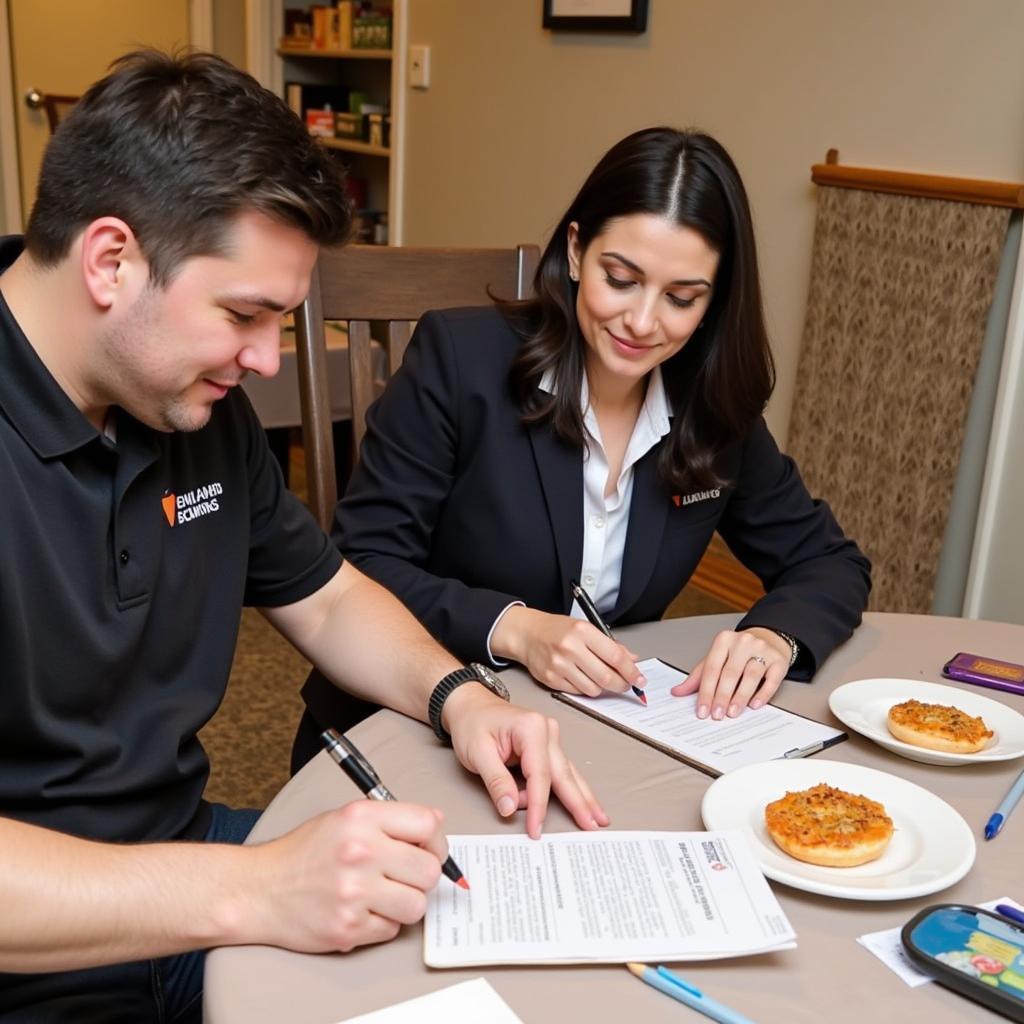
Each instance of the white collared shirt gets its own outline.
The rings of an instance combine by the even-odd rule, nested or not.
[[[614,490],[606,496],[609,466],[596,416],[590,404],[587,380],[584,375],[581,391],[581,406],[584,410],[584,426],[589,436],[589,453],[584,452],[583,553],[579,581],[604,617],[613,610],[618,599],[632,496],[635,466],[670,430],[669,406],[659,366],[655,366],[650,376],[644,401],[626,449],[618,481]],[[586,618],[575,601],[571,613],[576,618]]]
[[[644,402],[627,446],[616,488],[609,496],[605,496],[609,467],[596,417],[590,405],[588,381],[583,375],[580,400],[584,415],[584,426],[589,438],[589,451],[583,451],[583,557],[577,578],[603,616],[612,611],[618,599],[632,496],[635,464],[670,431],[670,409],[659,365],[650,374]],[[487,637],[488,654],[495,665],[507,664],[494,658],[490,648],[491,637],[498,622],[508,609],[523,602],[512,602],[500,612]],[[539,387],[549,393],[555,393],[554,373],[549,370],[543,376]],[[570,611],[573,618],[586,619],[575,600]]]

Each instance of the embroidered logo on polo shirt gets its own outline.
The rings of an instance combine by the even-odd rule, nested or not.
[[[219,496],[223,494],[222,485],[218,482],[213,482],[178,495],[168,490],[161,499],[164,514],[170,526],[180,525],[219,511]]]
[[[721,493],[720,489],[717,488],[709,490],[696,492],[686,495],[672,495],[672,501],[677,508],[712,499],[717,499]]]

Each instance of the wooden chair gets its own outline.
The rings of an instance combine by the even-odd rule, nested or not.
[[[44,94],[43,99],[43,105],[51,135],[56,131],[59,125],[78,101],[80,97],[67,95]]]
[[[365,431],[365,414],[375,397],[374,362],[372,357],[370,321],[386,321],[385,372],[389,377],[400,365],[415,323],[428,309],[487,304],[489,291],[498,298],[525,298],[531,291],[540,250],[535,246],[520,246],[514,249],[435,249],[356,245],[321,252],[306,299],[296,312],[296,345],[309,506],[323,529],[329,529],[337,500],[332,423],[326,371],[325,320],[348,321],[348,333],[353,444],[356,456]]]

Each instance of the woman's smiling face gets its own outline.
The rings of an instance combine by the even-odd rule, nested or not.
[[[623,383],[640,383],[653,368],[679,352],[700,324],[710,304],[719,255],[697,231],[653,214],[635,214],[610,220],[582,252],[575,222],[569,228],[569,273],[579,281],[576,305],[577,319],[587,346],[586,367],[592,389],[619,388]]]

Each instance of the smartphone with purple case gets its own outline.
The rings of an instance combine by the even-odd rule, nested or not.
[[[943,666],[942,675],[958,681],[1012,692],[1024,696],[1024,665],[1017,664],[967,653],[959,652]]]

